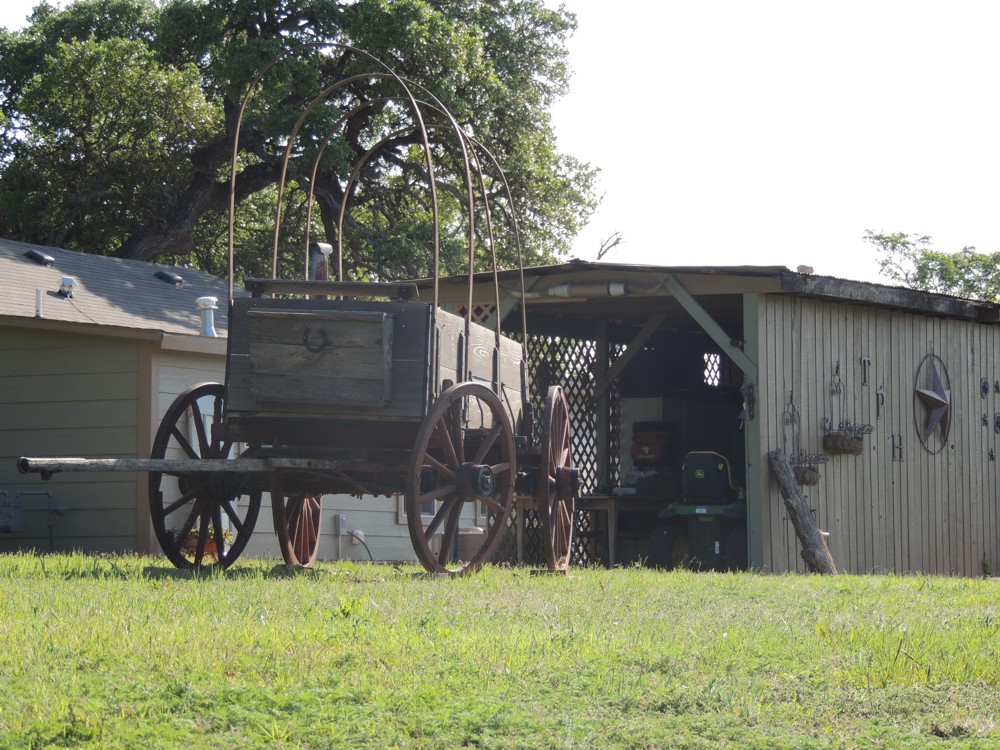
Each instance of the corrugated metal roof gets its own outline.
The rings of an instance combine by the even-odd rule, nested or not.
[[[177,334],[200,335],[200,318],[195,300],[203,296],[217,297],[219,303],[215,315],[215,326],[219,336],[225,336],[227,329],[228,285],[226,281],[198,270],[89,254],[63,249],[0,239],[0,317],[36,319],[36,289],[41,293],[42,318],[46,320],[96,326],[107,326]],[[71,299],[58,295],[63,276],[72,276],[77,282]],[[53,258],[52,266],[41,265],[25,255],[31,250],[40,252]],[[182,276],[183,282],[178,286],[155,277],[160,270]]]
[[[750,291],[756,280],[771,280],[777,285],[768,293],[782,293],[933,315],[994,323],[1000,321],[1000,307],[995,302],[971,300],[895,286],[796,272],[781,266],[672,266],[638,265],[573,260],[561,264],[524,268],[525,280],[543,279],[550,285],[563,277],[586,278],[601,282],[640,277],[644,275],[667,275],[689,280],[707,278],[709,286],[716,286],[714,280],[726,277],[737,281],[729,286],[731,292]],[[498,281],[509,289],[518,281],[521,271],[506,270],[498,272]],[[467,284],[467,276],[456,276],[441,280],[442,286],[451,287]],[[493,277],[491,272],[479,272],[473,277],[479,283],[491,283]],[[590,298],[582,297],[575,300],[566,300],[564,305],[579,307]],[[591,307],[590,313],[596,317],[605,314],[605,309],[599,305]],[[422,279],[417,284],[425,288],[432,285],[432,279]]]

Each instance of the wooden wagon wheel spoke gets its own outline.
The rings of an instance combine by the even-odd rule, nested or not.
[[[536,501],[542,528],[546,561],[550,570],[564,572],[568,567],[571,554],[577,475],[572,462],[571,428],[567,402],[560,386],[553,386],[548,389],[542,423],[541,446]]]
[[[173,503],[163,508],[162,513],[164,517],[171,515],[192,500],[198,497],[199,494],[203,491],[203,487],[200,486],[185,493]]]
[[[434,430],[443,451],[446,464],[451,470],[457,470],[461,463],[453,441],[453,439],[447,419],[442,418],[439,422],[434,425]]]
[[[288,526],[295,555],[298,560],[311,558],[313,543],[319,538],[312,521],[311,509],[304,508],[306,497],[302,496],[301,500],[297,500],[288,522]]]
[[[505,511],[505,507],[501,503],[496,500],[492,498],[481,498],[480,502],[487,506],[491,510],[499,514],[501,514]]]
[[[248,541],[259,512],[261,492],[257,484],[246,476],[227,472],[150,472],[148,486],[151,517],[156,538],[165,556],[177,567],[186,568],[206,566],[228,567],[240,556]],[[194,461],[212,458],[226,459],[232,457],[233,443],[215,441],[225,415],[225,386],[215,383],[205,383],[190,388],[179,395],[166,411],[153,442],[151,458],[183,458]],[[168,528],[168,519],[189,507],[180,529],[173,523]],[[203,416],[212,414],[212,426],[207,425]],[[197,436],[196,447],[187,436],[192,433]]]
[[[171,435],[180,447],[188,457],[194,459],[203,458],[191,445],[185,436],[175,426],[171,430]]]
[[[194,562],[195,566],[200,566],[204,560],[206,546],[208,535],[208,524],[204,522],[206,517],[202,516],[199,519],[199,528],[194,555]]]
[[[560,503],[560,511],[562,515],[561,522],[562,520],[562,528],[564,532],[568,529],[572,531],[574,509],[570,504],[564,503]]]
[[[288,494],[283,489],[279,478],[274,478],[271,488],[271,499],[274,527],[282,554],[287,566],[308,567],[313,565],[318,555],[322,515],[322,496],[302,493]]]
[[[491,466],[492,473],[497,476],[511,474],[514,467],[513,463],[499,463]]]
[[[455,477],[455,471],[428,454],[425,457],[426,464],[446,478],[453,481]]]
[[[239,515],[238,510],[229,503],[222,504],[222,508],[226,513],[230,526],[235,529],[237,533],[242,532],[244,529],[243,519]]]
[[[425,538],[429,539],[436,533],[442,522],[447,517],[449,517],[458,502],[457,496],[452,496],[442,503],[442,505],[434,515],[431,521],[429,522],[424,531]],[[459,514],[461,506],[459,506]]]
[[[212,450],[205,427],[203,415],[197,401],[193,401],[190,406],[190,418],[193,423],[198,440],[198,444],[201,458],[210,457]]]
[[[187,518],[182,525],[180,532],[178,536],[182,538],[187,538],[194,528],[196,523],[197,523],[201,513],[200,503],[196,501],[196,502],[192,507]]]
[[[300,559],[307,558],[312,556],[313,545],[310,543],[312,539],[318,540],[319,536],[319,531],[313,522],[312,513],[300,513],[299,522],[295,541],[296,545],[296,554]]]
[[[493,447],[500,436],[502,431],[502,425],[496,424],[490,431],[472,459],[472,463],[478,464],[483,462],[487,454]]]
[[[421,494],[419,500],[422,505],[432,501],[437,500],[445,496],[454,494],[457,490],[457,486],[453,484],[436,488],[430,491]]]
[[[455,503],[448,517],[439,552],[437,556],[438,565],[446,566],[451,558],[453,553],[454,544],[457,536],[462,508],[461,504]]]
[[[516,455],[510,418],[496,394],[482,384],[467,382],[447,388],[428,411],[417,433],[406,475],[405,507],[409,532],[418,559],[427,571],[456,575],[480,568],[490,560],[505,533],[512,508]],[[473,526],[478,522],[474,511],[477,499],[488,508],[492,517],[478,550],[467,561],[453,559],[463,522]],[[441,506],[431,517],[421,512],[429,500],[440,500]],[[441,471],[441,463],[447,466],[448,472]]]

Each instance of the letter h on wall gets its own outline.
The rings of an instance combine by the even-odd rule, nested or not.
[[[903,445],[903,437],[901,433],[895,433],[891,435],[892,445],[892,462],[903,462],[904,458]]]

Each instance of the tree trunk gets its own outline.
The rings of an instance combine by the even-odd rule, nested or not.
[[[808,505],[786,456],[782,450],[778,449],[768,454],[769,464],[778,482],[780,490],[798,539],[802,547],[801,556],[808,566],[811,572],[826,574],[837,574],[838,570],[826,542],[826,534],[818,529],[814,515]]]
[[[230,188],[228,180],[217,180],[218,160],[209,159],[210,151],[217,157],[221,152],[217,144],[213,149],[206,148],[193,158],[196,167],[195,174],[190,184],[163,215],[153,219],[121,245],[112,255],[119,257],[153,262],[162,254],[186,255],[194,251],[194,229],[201,216],[210,211],[228,211]],[[244,168],[238,175],[235,198],[237,205],[249,195],[275,183],[280,172],[281,160],[256,164]]]

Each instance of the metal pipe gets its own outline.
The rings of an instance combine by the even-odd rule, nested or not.
[[[217,334],[214,324],[214,312],[217,308],[217,297],[207,296],[196,298],[196,304],[198,308],[201,319],[201,332],[203,336],[215,338]]]
[[[20,509],[21,513],[23,514],[23,505],[22,498],[28,496],[47,496],[49,552],[54,551],[54,520],[56,515],[64,515],[66,510],[66,505],[59,503],[55,503],[53,493],[46,490],[25,490],[17,493],[12,509]],[[21,528],[14,528],[13,517],[12,513],[12,523],[11,525],[12,533],[23,533],[24,529],[23,524],[23,515],[21,518]]]
[[[556,297],[569,298],[608,297],[618,297],[636,294],[646,294],[654,292],[663,285],[632,281],[604,281],[600,282],[573,282],[555,285],[541,290],[529,292],[519,292],[513,289],[512,294],[526,298]]]

